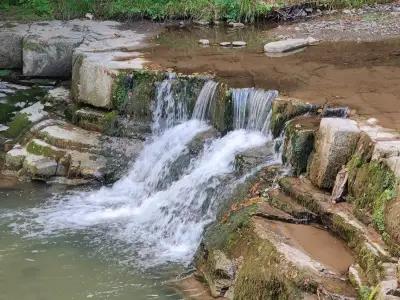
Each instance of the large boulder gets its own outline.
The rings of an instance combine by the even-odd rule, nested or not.
[[[0,41],[1,39],[0,48],[0,68],[17,69],[22,68],[22,40],[23,36],[18,34],[7,32],[0,32]]]
[[[349,160],[357,144],[360,134],[360,130],[355,121],[347,119],[335,118],[323,118],[321,121],[319,130],[317,134],[315,149],[309,165],[309,177],[313,184],[320,188],[329,189],[333,187],[337,173]]]
[[[113,54],[101,52],[102,53],[86,52],[77,50],[73,57],[72,80],[72,96],[75,101],[88,104],[101,108],[111,108],[112,104],[113,86],[116,79],[121,70],[133,70],[142,69],[145,60],[141,58],[139,52],[113,52]]]
[[[0,24],[0,68],[13,69],[20,69],[22,66],[22,41],[28,29],[28,25],[22,24],[4,23],[6,24]]]
[[[82,35],[70,36],[72,35],[65,36],[29,35],[23,39],[23,74],[27,76],[33,76],[56,77],[67,78],[71,76],[73,50],[80,45],[83,41]]]

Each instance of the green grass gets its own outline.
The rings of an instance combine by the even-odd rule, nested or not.
[[[186,19],[186,18],[211,21],[218,20],[252,22],[267,17],[270,12],[279,8],[305,4],[326,9],[339,8],[356,8],[366,4],[384,3],[390,0],[284,0],[169,0],[0,0],[0,20],[12,20],[25,21],[51,19],[69,19],[82,17],[87,13],[92,13],[99,19],[127,19],[148,18],[154,20],[177,19]]]
[[[89,12],[94,14],[99,18],[128,19],[142,17],[158,20],[170,18],[189,18],[209,20],[220,20],[252,22],[259,17],[265,16],[272,9],[272,5],[265,1],[261,0],[188,0],[184,1],[178,0],[113,0],[111,1],[101,0],[4,0],[0,5],[0,10],[5,12],[3,17],[7,17],[7,11],[11,12],[19,19],[39,19],[46,18],[69,19],[83,16]]]

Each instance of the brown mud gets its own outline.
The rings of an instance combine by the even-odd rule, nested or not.
[[[282,222],[270,221],[271,228],[275,233],[285,237],[287,242],[293,246],[302,250],[312,258],[334,271],[340,274],[345,274],[348,270],[349,266],[355,261],[351,253],[351,252],[343,242],[335,237],[327,231],[320,228],[308,225],[286,223]]]
[[[377,118],[382,126],[400,130],[400,39],[365,42],[344,41],[338,42],[323,42],[316,46],[309,47],[298,53],[282,57],[268,57],[263,51],[263,45],[272,39],[269,33],[271,28],[264,26],[254,27],[250,26],[240,30],[236,30],[223,27],[204,28],[182,27],[169,27],[152,42],[157,45],[144,50],[146,59],[150,61],[147,67],[169,69],[187,74],[204,72],[213,73],[221,80],[233,87],[255,87],[279,90],[281,94],[302,99],[317,104],[327,103],[348,106],[361,116],[368,118],[372,117]],[[248,45],[244,48],[224,48],[218,45],[221,41],[245,40]],[[198,45],[198,39],[210,39],[210,46],[206,47]]]

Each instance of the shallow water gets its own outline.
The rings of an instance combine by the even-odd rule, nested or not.
[[[263,47],[266,42],[271,41],[268,26],[249,26],[243,29],[233,29],[221,26],[219,27],[170,27],[153,40],[154,46],[146,50],[146,57],[150,61],[149,66],[156,68],[168,68],[188,74],[206,72],[215,73],[219,79],[236,88],[253,87],[278,90],[281,94],[299,98],[311,102],[319,104],[329,103],[349,106],[362,116],[378,118],[383,126],[400,130],[400,62],[400,39],[385,40],[376,42],[328,42],[317,45],[295,54],[283,57],[269,57],[264,54]],[[226,48],[218,46],[220,42],[242,40],[248,43],[246,48]],[[209,39],[211,44],[208,48],[198,44],[198,39]]]
[[[0,178],[0,300],[35,300],[108,299],[133,299],[137,300],[152,299],[181,299],[180,295],[166,285],[165,280],[173,279],[181,270],[177,269],[162,270],[162,269],[142,271],[132,266],[120,265],[120,259],[124,257],[100,247],[93,247],[92,240],[95,236],[88,234],[74,234],[42,238],[38,237],[30,238],[14,232],[12,222],[23,222],[16,212],[39,206],[49,200],[53,194],[66,192],[65,188],[55,186],[51,187],[43,184],[23,183],[16,183],[12,180],[5,178]],[[26,228],[28,234],[30,229]]]

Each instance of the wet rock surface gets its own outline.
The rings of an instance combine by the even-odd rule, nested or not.
[[[360,132],[356,122],[352,120],[336,118],[322,118],[316,140],[316,147],[309,165],[310,179],[315,185],[321,188],[332,188],[337,174],[342,167],[344,165],[348,162],[357,144]]]

